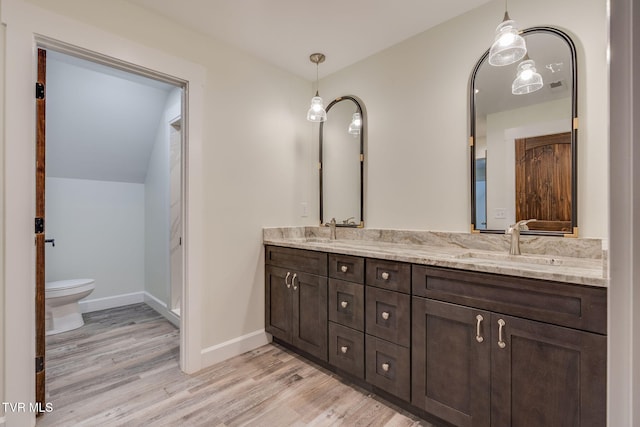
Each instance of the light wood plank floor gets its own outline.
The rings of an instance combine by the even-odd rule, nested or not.
[[[178,330],[144,303],[130,306],[85,314],[85,326],[78,330],[47,337],[47,395],[54,411],[38,418],[37,427],[58,426],[334,426],[432,426],[357,388],[345,384],[327,371],[276,345],[267,345],[191,375],[183,374],[178,367],[179,343]]]

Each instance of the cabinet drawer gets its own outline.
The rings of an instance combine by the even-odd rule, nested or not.
[[[402,399],[408,401],[410,400],[410,353],[408,349],[368,335],[365,336],[366,355],[366,381],[381,389]]]
[[[401,262],[367,259],[366,268],[366,285],[373,286],[385,289],[402,292],[407,294],[411,292],[411,265]]]
[[[354,256],[335,254],[329,254],[329,277],[357,283],[364,283],[364,258]]]
[[[266,264],[277,266],[290,269],[296,272],[304,272],[322,276],[326,276],[327,270],[327,254],[325,253],[298,249],[273,246],[266,246],[265,251],[265,260]]]
[[[377,337],[387,340],[409,348],[410,340],[410,296],[402,293],[367,287],[366,292],[366,332]]]
[[[364,331],[364,285],[353,283],[335,279],[329,279],[329,320],[360,331]]]
[[[361,379],[365,379],[364,350],[364,333],[332,322],[329,322],[329,363],[334,366],[352,375]]]
[[[607,330],[606,316],[607,298],[607,288],[586,286],[486,273],[460,271],[424,266],[414,265],[412,269],[412,294],[419,296],[502,313],[572,328],[605,334]]]

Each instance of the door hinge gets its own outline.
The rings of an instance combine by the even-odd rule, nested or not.
[[[44,84],[40,83],[41,82],[36,82],[35,87],[35,95],[36,99],[44,99],[45,97],[45,88]]]
[[[36,234],[40,233],[44,233],[44,218],[38,217],[36,217],[35,220],[35,232]]]
[[[43,356],[39,356],[35,358],[35,372],[38,373],[44,371],[44,358]]]

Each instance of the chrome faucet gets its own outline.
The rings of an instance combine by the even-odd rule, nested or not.
[[[330,240],[336,240],[336,219],[334,218],[332,218],[330,222],[331,223],[326,223],[325,226],[330,227]]]
[[[536,221],[536,219],[520,220],[516,224],[510,225],[505,234],[511,234],[510,255],[521,255],[520,246],[520,230],[528,230],[528,227],[526,226],[529,222]]]

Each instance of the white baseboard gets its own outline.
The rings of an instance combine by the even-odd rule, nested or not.
[[[80,311],[84,313],[92,312],[107,309],[129,305],[144,302],[144,292],[137,292],[133,293],[119,295],[94,299],[84,300],[79,301]]]
[[[167,304],[149,293],[145,291],[144,294],[144,302],[178,328],[180,328],[180,319],[177,315],[167,308]]]
[[[269,338],[264,329],[263,329],[233,339],[211,347],[201,350],[202,369],[259,347],[269,343]]]

